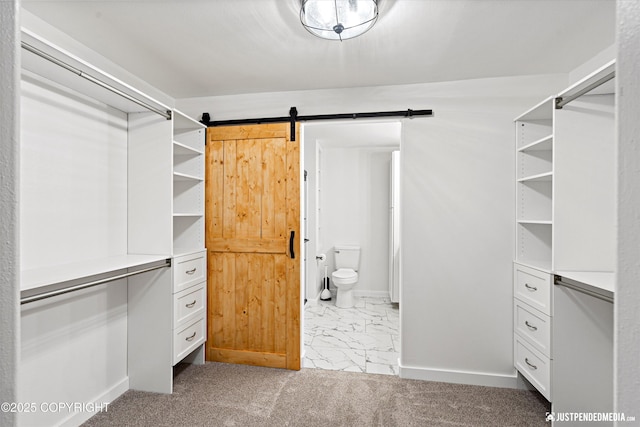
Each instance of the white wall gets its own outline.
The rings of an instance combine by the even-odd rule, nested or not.
[[[388,218],[388,180],[382,181],[387,174],[390,150],[399,149],[401,124],[396,120],[366,120],[362,121],[316,122],[303,124],[305,152],[304,163],[308,172],[309,208],[307,219],[309,224],[308,265],[307,287],[308,299],[318,298],[326,264],[329,275],[335,268],[332,248],[336,244],[345,244],[348,234],[357,234],[351,240],[354,244],[365,245],[369,259],[377,259],[379,263],[364,270],[366,278],[372,274],[381,275],[387,270],[387,249],[378,242],[368,243],[370,236],[388,232],[387,226]],[[362,295],[386,295],[386,279],[383,285],[375,286],[382,279],[376,276],[373,280],[360,281],[356,292]],[[344,198],[343,193],[351,189],[356,192],[360,199],[364,198],[374,205],[386,204],[383,209],[368,208],[355,198]],[[332,184],[331,189],[322,187],[318,193],[318,179]],[[315,261],[315,254],[326,253],[327,259],[324,263]],[[351,224],[346,233],[339,232],[345,223]],[[369,171],[355,169],[355,163],[365,166]],[[344,161],[342,154],[351,159],[345,164],[337,164]],[[318,232],[318,217],[323,221]],[[338,160],[332,160],[337,154]]]
[[[584,63],[577,67],[569,73],[569,77],[568,86],[577,82],[592,73],[603,65],[612,60],[616,59],[617,45],[613,44],[591,58]]]
[[[379,296],[388,296],[389,254],[389,193],[390,189],[389,174],[392,148],[334,148],[324,147],[322,165],[323,163],[321,190],[323,197],[321,208],[321,240],[327,246],[323,249],[329,257],[329,272],[336,270],[333,250],[336,245],[356,245],[361,247],[359,274],[359,281],[355,291],[358,295]]]
[[[40,404],[46,402],[93,402],[97,404],[110,402],[129,388],[127,372],[127,280],[119,281],[21,306],[21,352],[18,402],[38,402],[37,411],[19,414],[20,425],[31,426],[58,425],[65,422],[76,425],[91,416],[92,412],[72,411],[42,411]]]
[[[0,1],[0,112],[0,189],[0,273],[0,359],[0,402],[18,402],[18,395],[19,331],[19,276],[20,272],[19,259],[19,223],[18,200],[19,178],[19,76],[20,69],[19,56],[19,10],[17,1]],[[12,412],[0,411],[0,426],[11,426],[16,424],[17,414]]]
[[[356,292],[362,295],[387,295],[387,280],[377,276],[388,274],[387,257],[388,248],[378,241],[372,241],[373,236],[379,237],[382,232],[388,240],[388,174],[390,152],[399,148],[401,123],[396,120],[366,120],[364,121],[316,122],[303,124],[305,149],[304,166],[308,172],[309,210],[307,214],[309,243],[307,287],[307,298],[312,299],[317,298],[321,288],[326,263],[329,275],[334,269],[333,245],[343,243],[365,245],[367,256],[362,259],[365,264],[371,264],[370,259],[377,260],[375,265],[367,267],[360,272],[365,275],[365,281],[359,282]],[[315,256],[321,253],[327,254],[327,260],[323,263],[315,261]],[[330,183],[331,188],[326,188],[323,183],[318,193],[318,176],[322,181]],[[344,197],[345,191],[354,191],[358,197]],[[319,232],[317,222],[318,216],[322,222]],[[368,205],[362,204],[363,199],[367,201]],[[318,152],[322,153],[320,160]],[[373,275],[373,280],[368,279]]]
[[[178,100],[178,108],[196,117],[208,111],[214,119],[224,119],[281,116],[292,106],[297,106],[300,115],[434,108],[435,117],[404,120],[403,127],[406,131],[401,144],[403,162],[401,175],[403,216],[401,242],[403,278],[401,301],[401,353],[402,375],[420,378],[438,378],[449,381],[516,386],[512,357],[512,313],[511,266],[513,255],[514,194],[513,118],[567,84],[567,75],[547,75],[473,80],[468,81],[369,88],[271,93]]]
[[[513,111],[515,104],[503,91],[501,96],[496,92],[496,99],[486,99],[482,105],[461,101],[455,105],[434,106],[438,120],[406,122],[403,128],[401,197],[403,209],[401,215],[401,269],[403,277],[401,293],[401,375],[412,378],[514,387],[511,271],[513,255],[514,176]],[[452,89],[452,96],[464,96],[464,87],[459,90]]]
[[[617,218],[618,234],[617,283],[616,283],[614,312],[616,329],[614,340],[615,392],[614,403],[616,411],[637,417],[634,425],[640,425],[640,335],[640,312],[637,307],[640,300],[640,265],[638,261],[638,249],[640,245],[640,185],[640,124],[638,120],[640,113],[640,76],[637,72],[640,68],[640,2],[620,0],[617,2],[618,12],[618,45],[617,74],[616,78],[618,103],[617,109],[618,131],[618,186],[617,190],[618,204]],[[630,425],[627,421],[618,425]]]
[[[24,75],[22,80],[21,141],[21,266],[23,270],[66,264],[69,260],[80,261],[100,258],[127,253],[127,115],[69,90],[60,88],[37,76]]]

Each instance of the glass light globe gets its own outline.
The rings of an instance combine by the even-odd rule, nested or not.
[[[343,40],[357,37],[371,28],[376,22],[378,14],[377,0],[302,0],[300,18],[303,25],[313,35],[326,39],[335,40]]]

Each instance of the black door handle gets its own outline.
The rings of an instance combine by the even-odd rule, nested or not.
[[[289,247],[290,257],[291,259],[295,259],[294,245],[295,237],[295,232],[293,229],[290,233]]]

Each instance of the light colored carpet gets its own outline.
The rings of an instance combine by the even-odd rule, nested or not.
[[[114,426],[300,426],[310,427],[347,426],[546,426],[545,417],[547,402],[536,393],[530,391],[451,384],[403,379],[393,376],[310,369],[292,371],[208,362],[204,365],[180,365],[176,370],[173,395],[167,395],[129,390],[109,406],[107,412],[97,414],[83,425],[87,427]]]

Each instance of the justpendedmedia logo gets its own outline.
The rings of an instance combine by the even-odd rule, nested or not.
[[[617,412],[546,412],[545,418],[546,422],[612,422],[617,422],[636,421],[636,416],[627,416],[623,413]]]

